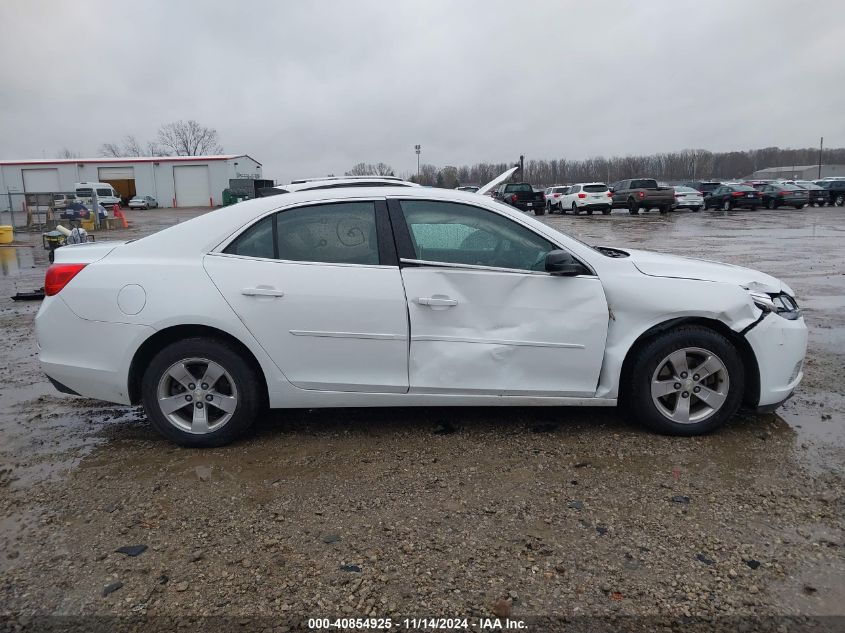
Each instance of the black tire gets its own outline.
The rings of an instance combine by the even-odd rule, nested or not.
[[[804,209],[806,205],[802,205],[804,204],[800,205],[796,205],[794,208],[797,210],[802,210]]]
[[[694,212],[698,212],[700,211],[702,207],[698,206],[695,206],[690,209]]]
[[[719,333],[703,326],[679,326],[663,333],[640,346],[634,353],[625,384],[621,385],[624,402],[640,423],[659,433],[671,435],[690,436],[708,433],[725,423],[740,407],[745,384],[745,373],[740,354],[732,342]],[[654,404],[651,393],[652,378],[661,362],[671,353],[686,348],[699,348],[705,350],[721,359],[727,371],[729,383],[727,396],[722,406],[708,417],[698,422],[680,423],[665,416]]]
[[[571,208],[573,215],[579,215],[579,211],[577,206],[575,202],[573,202]]]
[[[607,215],[608,215],[611,213],[612,209],[611,207],[607,207],[609,208],[602,209],[602,214]]]
[[[549,201],[546,201],[545,206],[546,210],[550,215],[553,214],[553,210]]]
[[[664,206],[660,206],[659,208],[658,206],[658,210],[661,215],[665,215],[667,214],[669,210],[668,207]]]
[[[727,211],[733,210],[733,206],[730,201],[726,199],[723,203],[722,206],[722,210]]]
[[[638,215],[639,211],[639,206],[637,202],[632,199],[628,201],[628,208],[629,214],[634,215]]]
[[[535,216],[544,216],[546,212],[545,206],[540,208],[535,208],[534,210]]]
[[[845,196],[844,196],[840,194],[835,197],[831,206],[835,205],[840,207],[845,206]]]
[[[755,205],[756,206],[751,206],[750,209],[752,211],[757,211],[759,207]]]
[[[593,209],[587,209],[586,211],[587,215],[592,216],[593,214]]]
[[[775,203],[773,199],[769,199],[765,204],[766,208],[770,210],[774,210],[776,208]]]
[[[154,428],[166,438],[182,446],[191,447],[214,447],[228,444],[248,430],[252,424],[264,400],[258,386],[262,383],[254,368],[232,344],[221,340],[205,337],[193,337],[176,342],[164,348],[155,355],[144,372],[142,380],[142,400],[147,417]],[[204,434],[195,434],[179,428],[167,418],[159,406],[157,393],[159,382],[169,367],[180,361],[191,358],[202,358],[211,360],[223,367],[232,377],[237,393],[237,403],[230,419],[219,428]]]
[[[559,211],[561,215],[566,215],[567,212],[565,207],[564,207],[562,202],[560,203],[559,204]]]

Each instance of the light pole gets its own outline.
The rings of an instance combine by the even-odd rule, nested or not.
[[[420,163],[421,145],[416,143],[415,148],[415,152],[417,156],[418,169],[417,173],[418,179],[419,182],[420,172]]]

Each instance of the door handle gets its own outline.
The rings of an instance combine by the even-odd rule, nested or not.
[[[416,300],[417,304],[433,307],[450,307],[458,305],[458,301],[444,296],[435,296],[433,297],[421,297]]]
[[[242,288],[241,293],[246,296],[255,296],[278,297],[284,296],[284,292],[275,288],[261,287],[248,287]]]

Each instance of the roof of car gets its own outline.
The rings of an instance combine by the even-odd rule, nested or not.
[[[346,185],[353,187],[362,187],[369,183],[385,185],[392,185],[406,187],[420,187],[417,183],[410,182],[398,177],[373,175],[368,176],[325,177],[321,178],[297,179],[286,185],[281,185],[274,187],[282,192],[292,193],[296,191],[311,190],[315,190],[323,188],[330,188],[337,189],[342,188]]]

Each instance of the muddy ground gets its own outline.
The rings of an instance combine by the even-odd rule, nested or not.
[[[389,409],[291,411],[267,415],[248,438],[222,450],[188,450],[175,447],[152,432],[140,410],[57,394],[38,370],[32,324],[39,303],[14,303],[9,296],[41,285],[46,263],[38,235],[17,234],[27,246],[0,249],[0,629],[39,629],[57,621],[42,616],[83,616],[82,628],[140,622],[145,627],[219,623],[199,616],[234,616],[234,628],[282,630],[312,616],[463,616],[471,619],[508,613],[515,618],[538,616],[689,616],[745,625],[752,616],[845,616],[845,423],[845,217],[841,208],[632,216],[547,217],[543,220],[590,242],[630,246],[747,265],[784,279],[796,290],[811,332],[805,380],[794,398],[772,415],[743,414],[713,436],[686,439],[655,436],[633,425],[623,412],[600,409]],[[192,216],[199,211],[128,212],[132,226],[114,237],[139,236]],[[115,551],[125,546],[144,546],[142,553]],[[821,620],[837,629],[845,619]]]

